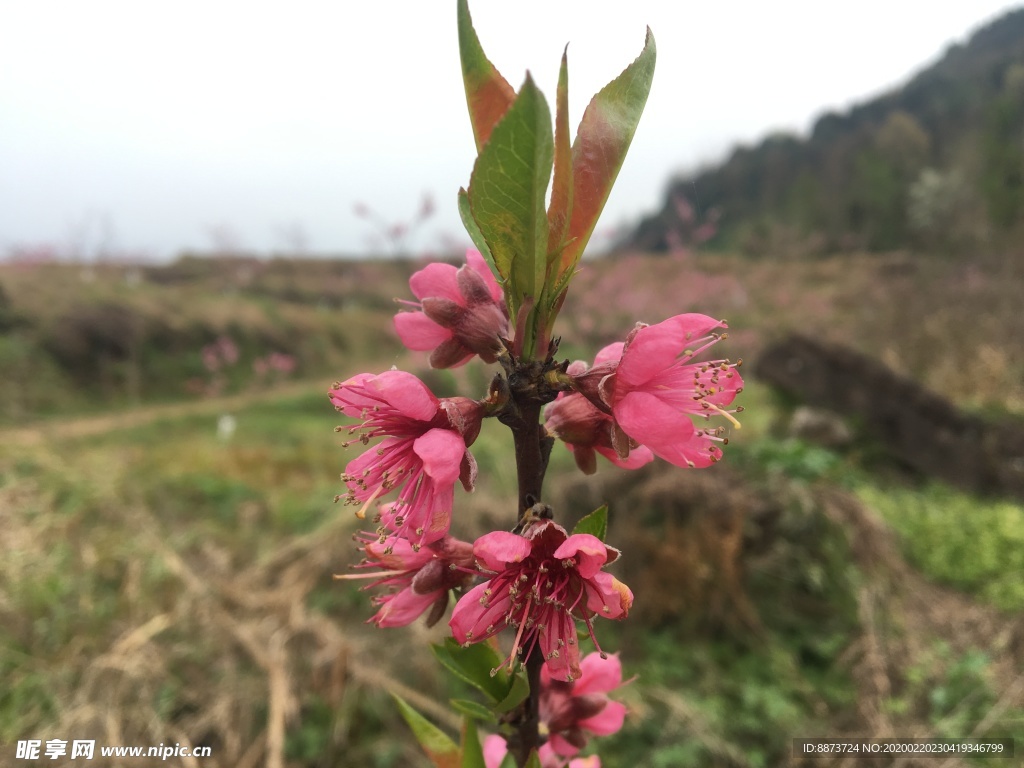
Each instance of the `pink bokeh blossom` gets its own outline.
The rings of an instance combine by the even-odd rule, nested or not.
[[[541,746],[538,750],[538,756],[541,768],[601,768],[601,762],[598,756],[578,757],[569,759],[556,753],[549,743]],[[500,768],[508,752],[506,740],[498,735],[487,735],[483,742],[483,755],[486,768]]]
[[[622,685],[622,668],[617,655],[602,656],[595,651],[584,657],[580,663],[581,675],[576,681],[566,682],[554,680],[546,664],[541,670],[540,717],[547,726],[550,735],[548,743],[557,754],[568,757],[574,756],[586,745],[589,735],[605,736],[618,732],[624,723],[626,708],[621,702],[611,700],[607,694]]]

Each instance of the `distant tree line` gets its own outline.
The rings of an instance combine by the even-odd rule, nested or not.
[[[672,181],[662,210],[641,222],[622,244],[646,250],[667,252],[690,225],[680,217],[680,200],[716,213],[717,232],[703,247],[745,251],[753,256],[787,250],[812,254],[855,249],[886,250],[910,247],[952,249],[1019,236],[1024,232],[1024,8],[1012,12],[976,32],[966,44],[952,47],[941,60],[899,89],[842,113],[827,113],[818,120],[807,139],[787,134],[772,134],[755,147],[738,147],[724,163]]]

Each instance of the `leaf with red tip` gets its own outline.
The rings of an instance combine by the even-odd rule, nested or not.
[[[569,134],[568,99],[567,46],[562,58],[557,88],[554,145],[554,169],[551,198],[548,210],[549,233],[548,238],[548,260],[550,264],[559,258],[568,228],[570,214],[572,209],[573,187],[572,152]]]
[[[515,100],[515,91],[487,58],[473,26],[468,7],[468,0],[459,0],[457,16],[460,56],[468,107],[478,153],[487,142],[493,129]]]
[[[436,768],[460,768],[462,761],[461,751],[452,739],[396,694],[392,694],[398,705],[402,716],[413,731],[419,743]]]
[[[585,112],[572,147],[573,197],[567,244],[561,255],[558,280],[567,279],[578,262],[600,216],[634,135],[651,87],[656,62],[656,47],[652,31],[648,28],[644,50],[618,77],[607,85],[592,99]]]

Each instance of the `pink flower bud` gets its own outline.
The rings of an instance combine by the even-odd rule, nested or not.
[[[546,664],[541,671],[540,717],[547,724],[550,735],[549,743],[554,752],[565,757],[573,757],[585,746],[590,735],[610,735],[620,730],[624,722],[626,710],[624,705],[609,698],[607,694],[622,684],[621,663],[616,655],[603,656],[595,651],[583,658],[580,664],[581,676],[573,682],[562,682],[554,679]]]
[[[395,316],[395,327],[403,344],[411,350],[431,351],[430,364],[436,368],[448,368],[460,366],[477,354],[486,362],[494,362],[503,347],[501,339],[508,335],[508,319],[502,291],[478,251],[468,250],[466,265],[457,269],[450,264],[434,263],[415,273],[410,279],[410,288],[420,302],[403,302],[418,309],[413,312],[402,312]]]

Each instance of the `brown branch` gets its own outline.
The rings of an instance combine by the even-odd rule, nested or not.
[[[552,366],[552,361],[518,361],[510,357],[503,361],[511,397],[499,419],[511,429],[514,441],[518,486],[518,507],[516,511],[516,526],[520,524],[522,514],[536,504],[541,503],[543,485],[553,440],[546,432],[541,422],[542,407],[558,395],[546,381],[545,374]],[[516,731],[508,740],[509,750],[520,768],[526,765],[531,753],[543,744],[539,728],[540,674],[544,656],[534,645],[523,660],[527,672],[530,694],[509,719]]]

